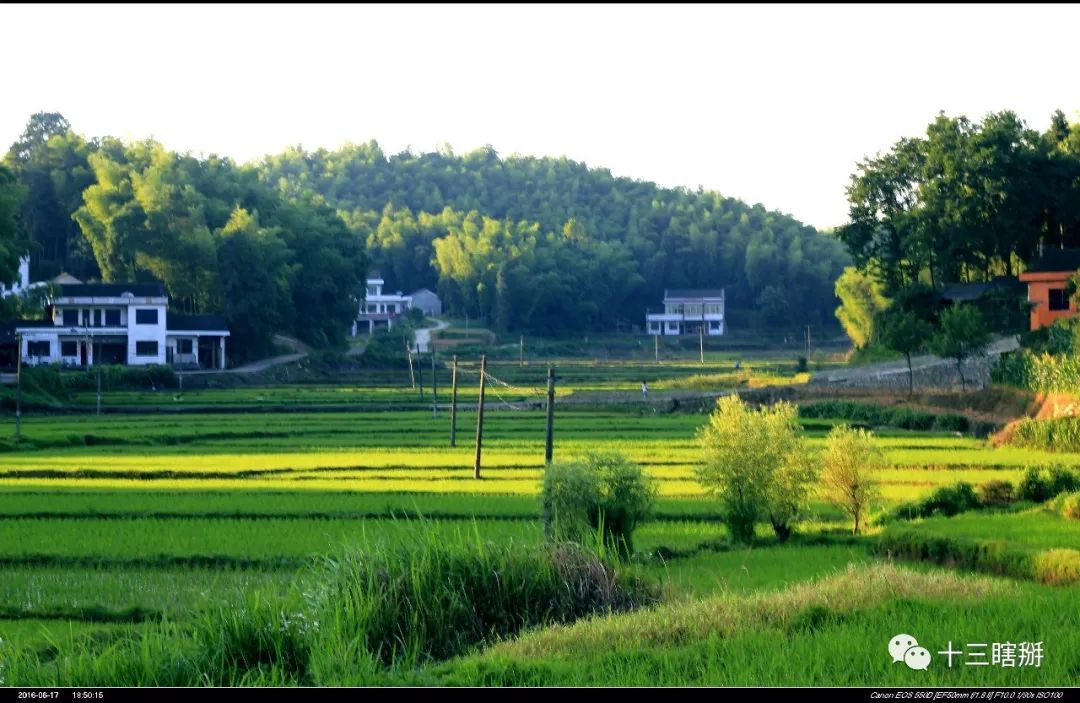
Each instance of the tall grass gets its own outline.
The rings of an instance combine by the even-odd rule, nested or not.
[[[1080,417],[1072,416],[1045,420],[1024,419],[1015,424],[1008,443],[1014,446],[1057,452],[1080,452]]]

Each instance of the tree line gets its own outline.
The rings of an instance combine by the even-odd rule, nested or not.
[[[30,250],[32,279],[46,280],[64,271],[82,280],[125,281],[158,280],[165,284],[173,311],[188,313],[221,313],[230,325],[232,357],[258,357],[271,351],[274,332],[287,332],[318,346],[342,342],[361,294],[367,261],[363,245],[332,208],[314,198],[287,198],[260,182],[256,169],[214,156],[203,158],[172,152],[153,140],[126,143],[111,137],[88,140],[74,132],[64,117],[53,112],[33,115],[23,135],[12,146],[4,160],[14,198],[21,202],[14,210],[6,247],[16,256]],[[0,223],[4,214],[4,195],[0,189]]]
[[[296,148],[241,166],[226,158],[176,153],[152,140],[127,142],[111,137],[85,138],[58,113],[37,113],[5,156],[0,174],[0,280],[14,280],[18,254],[30,250],[33,280],[45,280],[65,272],[85,281],[160,280],[166,285],[174,311],[223,314],[230,325],[234,358],[257,356],[271,350],[273,332],[284,331],[319,346],[338,344],[349,329],[368,268],[378,267],[391,289],[431,288],[440,294],[448,314],[483,318],[497,330],[553,335],[641,326],[646,308],[658,309],[666,288],[726,288],[729,327],[833,323],[834,281],[850,260],[839,240],[784,215],[703,190],[667,189],[562,158],[500,157],[489,147],[458,156],[447,148],[433,153],[385,155],[375,142],[328,151]]]

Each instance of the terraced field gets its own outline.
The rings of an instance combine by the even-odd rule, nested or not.
[[[538,545],[544,542],[538,494],[543,474],[543,411],[506,406],[486,412],[482,479],[472,478],[474,411],[458,412],[457,447],[449,447],[449,413],[403,409],[374,412],[134,413],[107,415],[30,415],[24,424],[24,445],[0,454],[0,634],[12,677],[22,671],[26,681],[47,680],[45,670],[20,658],[64,649],[95,651],[97,644],[198,620],[201,615],[260,592],[275,597],[309,588],[313,563],[344,550],[382,549],[426,539],[454,545],[489,540],[502,544]],[[776,547],[766,525],[761,526],[759,547],[749,551],[729,545],[717,506],[693,479],[699,452],[694,436],[706,415],[665,412],[662,406],[634,403],[600,410],[556,405],[555,458],[568,458],[593,449],[618,449],[640,463],[659,484],[659,499],[649,520],[636,532],[634,569],[666,585],[668,602],[752,598],[817,579],[841,578],[848,564],[865,569],[882,562],[872,536],[844,537],[847,521],[835,508],[819,502],[795,543]],[[997,448],[971,436],[882,430],[877,433],[889,465],[881,473],[884,501],[877,512],[956,482],[1019,481],[1026,466],[1080,463],[1080,455]],[[525,639],[521,651],[510,648],[384,681],[493,682],[641,682],[632,671],[645,652],[605,659],[603,677],[559,658],[569,645],[542,644],[536,656],[562,664],[508,669],[501,652],[516,657],[530,647]],[[685,668],[716,651],[743,661],[727,643],[718,651],[707,637],[685,650],[664,649],[656,682],[746,682],[746,669],[710,669],[691,677]],[[1038,518],[1009,515],[1009,529],[955,518],[926,522],[927,534],[938,530],[965,539],[988,529],[1051,549],[1067,546],[1076,535],[1055,530],[1045,541],[1028,523]],[[299,390],[324,399],[355,392],[367,402],[390,405],[413,391],[399,388],[264,390],[278,402]],[[803,420],[811,448],[820,448],[832,420]],[[576,389],[631,386],[633,377],[589,381],[585,373]],[[763,651],[765,635],[752,628],[737,635],[750,651]],[[245,396],[204,390],[200,402],[250,402]],[[827,625],[847,632],[870,615],[856,614]],[[850,681],[815,668],[806,673],[815,681]],[[778,667],[763,681],[789,681]],[[948,617],[963,605],[948,594]],[[911,574],[936,568],[915,562]],[[814,644],[799,634],[795,649]],[[844,633],[843,641],[860,644],[860,637]],[[892,599],[879,606],[892,617]]]

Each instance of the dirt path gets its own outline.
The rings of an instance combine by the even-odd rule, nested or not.
[[[436,326],[432,328],[417,329],[415,333],[415,342],[419,352],[424,353],[429,351],[431,335],[432,330],[442,330],[448,328],[450,323],[440,320],[436,320]]]

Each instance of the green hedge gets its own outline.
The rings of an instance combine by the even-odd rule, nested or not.
[[[838,419],[873,426],[885,426],[911,430],[965,432],[973,431],[972,423],[964,416],[948,413],[939,415],[902,407],[890,407],[839,400],[833,400],[801,405],[799,409],[799,416],[805,418]]]

